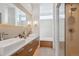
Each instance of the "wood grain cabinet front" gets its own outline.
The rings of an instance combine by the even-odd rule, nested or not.
[[[33,55],[39,44],[39,41],[37,37],[36,39],[32,41],[20,49],[15,53],[11,56],[33,56]]]
[[[26,56],[24,55],[28,54],[24,47],[22,48],[18,51],[16,52],[17,56]]]

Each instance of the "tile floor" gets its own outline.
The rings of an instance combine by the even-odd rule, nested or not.
[[[36,56],[54,56],[54,50],[52,48],[48,48],[42,47],[38,49],[37,52]],[[63,49],[59,49],[62,50],[60,52],[60,56],[64,56],[64,52]]]

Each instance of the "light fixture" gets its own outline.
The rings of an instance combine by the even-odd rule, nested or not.
[[[27,24],[30,25],[31,25],[31,21],[28,21]]]
[[[35,20],[33,23],[35,25],[39,24],[37,23],[39,22]]]

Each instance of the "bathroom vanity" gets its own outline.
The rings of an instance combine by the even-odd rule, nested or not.
[[[1,35],[0,40],[1,38],[0,45],[0,56],[29,56],[27,55],[32,56],[33,55],[35,51],[39,44],[39,35],[35,33],[40,33],[38,32],[39,30],[38,26],[39,27],[37,24],[34,24],[32,23],[34,20],[32,22],[32,14],[29,14],[29,12],[26,13],[26,10],[21,6],[22,7],[17,6],[22,4],[0,4],[1,9],[0,10],[4,11],[3,10],[5,11],[0,13],[3,14],[2,17],[0,24],[0,31]],[[21,35],[19,34],[24,35],[25,38],[19,38],[16,36]],[[35,15],[34,17],[35,21],[39,18],[35,18]],[[31,34],[34,34],[32,36],[28,36]],[[7,8],[2,8],[1,5],[2,6],[5,7]],[[26,37],[27,35],[27,39]],[[36,14],[37,16],[37,13]],[[6,34],[8,35],[5,35]]]
[[[14,56],[33,56],[33,55],[39,44],[38,38],[39,39],[38,37],[36,38],[28,43],[28,44],[25,45],[13,54],[11,55]]]
[[[0,42],[0,56],[32,56],[37,48],[39,44],[39,37],[35,35],[33,36],[27,37],[26,39],[22,38],[13,38],[1,41]]]

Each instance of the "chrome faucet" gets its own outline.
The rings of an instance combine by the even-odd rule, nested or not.
[[[4,40],[3,39],[3,36],[1,32],[0,34],[0,41]]]
[[[2,33],[0,33],[0,41],[4,40],[4,37],[2,36],[7,35],[9,35],[4,33],[4,32]]]

